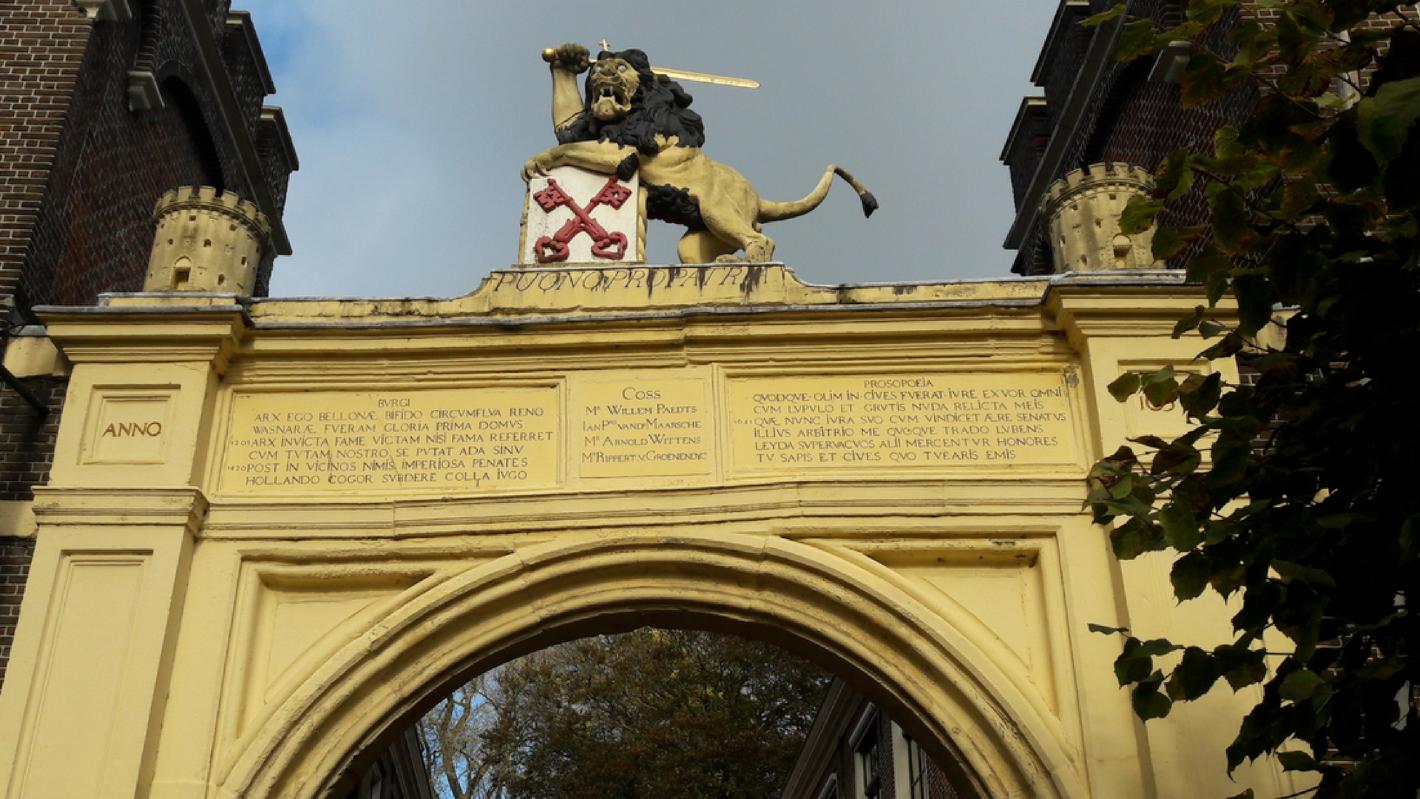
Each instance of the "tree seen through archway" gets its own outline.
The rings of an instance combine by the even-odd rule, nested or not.
[[[511,661],[464,684],[420,719],[417,726],[436,795],[458,799],[556,799],[593,796],[632,799],[678,796],[740,798],[777,796],[792,767],[831,678],[825,672],[772,646],[752,640],[697,631],[642,628],[632,632],[573,640]]]

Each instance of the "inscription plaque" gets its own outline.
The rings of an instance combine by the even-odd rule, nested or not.
[[[242,393],[234,396],[226,447],[219,476],[222,491],[235,494],[302,495],[332,491],[383,492],[479,491],[551,486],[558,481],[561,446],[558,389],[553,385],[511,387],[339,392]]]
[[[81,457],[84,464],[158,464],[166,459],[168,437],[176,388],[119,388],[96,386],[92,397]]]
[[[612,382],[589,382],[581,386],[578,406],[582,446],[578,471],[584,477],[628,477],[666,475],[708,475],[713,468],[712,430],[707,411],[707,381],[699,376],[671,379],[628,379]]]
[[[861,471],[1033,465],[1072,465],[1078,460],[1075,429],[1065,378],[1059,373],[961,374],[931,373],[733,378],[729,390],[733,469],[748,472],[781,470],[786,467]]]

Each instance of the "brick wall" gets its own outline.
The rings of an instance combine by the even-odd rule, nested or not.
[[[33,498],[33,487],[47,481],[67,384],[67,378],[43,376],[20,379],[33,394],[48,403],[50,413],[42,416],[15,392],[7,387],[0,391],[0,500],[28,500]]]
[[[7,0],[0,4],[0,299],[13,296],[20,277],[35,219],[40,211],[43,196],[90,33],[90,23],[82,18],[68,0]]]
[[[45,304],[91,304],[102,291],[140,291],[152,242],[151,212],[158,197],[173,186],[195,183],[226,185],[218,144],[205,119],[200,98],[181,77],[186,68],[161,54],[159,64],[168,64],[169,74],[162,82],[165,109],[136,113],[129,110],[126,73],[138,55],[140,26],[97,23],[81,70],[68,115],[68,128],[54,160],[46,201],[38,216],[17,296],[21,307]]]
[[[34,322],[28,309],[41,304],[93,304],[101,292],[141,290],[152,240],[151,213],[158,196],[177,185],[208,184],[254,198],[257,180],[283,206],[288,174],[296,165],[282,148],[265,142],[260,106],[269,84],[244,37],[237,42],[227,21],[230,0],[204,0],[195,24],[210,33],[218,55],[232,63],[224,72],[235,97],[237,133],[229,129],[181,0],[129,0],[133,19],[89,22],[70,0],[0,0],[0,303],[11,304],[10,321]],[[0,386],[0,500],[30,500],[33,487],[47,480],[65,387],[63,378],[25,378],[28,388],[51,403],[51,413],[41,418],[9,388]],[[5,666],[32,543],[0,532],[0,674]],[[161,85],[162,109],[130,110],[128,71],[134,69],[151,71]],[[258,269],[257,294],[265,293],[275,255],[268,255]],[[259,163],[243,162],[236,140],[247,135]]]
[[[14,296],[19,306],[92,303],[99,292],[140,289],[151,242],[150,213],[157,198],[167,189],[184,184],[210,184],[254,198],[253,180],[262,181],[283,206],[287,174],[294,167],[276,147],[256,147],[259,164],[243,165],[219,108],[216,92],[209,82],[180,0],[132,0],[134,18],[126,22],[85,20],[69,0],[9,0],[0,6],[0,121],[0,148],[0,297]],[[269,86],[241,31],[227,24],[228,1],[207,0],[204,18],[224,59],[241,117],[234,121],[259,145],[261,103]],[[135,68],[152,71],[162,86],[164,109],[138,112],[129,110],[127,72]],[[269,263],[257,280],[263,288],[269,280]]]
[[[34,549],[34,539],[0,537],[0,688],[3,688],[4,678],[19,612],[20,599],[27,576]]]
[[[0,500],[32,499],[32,488],[47,479],[67,382],[65,378],[36,377],[22,379],[32,393],[49,404],[50,412],[42,416],[17,394],[7,388],[0,390]],[[3,688],[4,676],[34,544],[33,538],[10,537],[0,530],[0,688]]]

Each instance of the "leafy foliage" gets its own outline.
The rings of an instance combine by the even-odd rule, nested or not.
[[[700,632],[644,628],[631,633],[575,640],[510,662],[462,688],[419,721],[425,743],[447,741],[462,745],[433,752],[431,771],[442,793],[463,799],[568,799],[592,796],[627,799],[673,796],[760,797],[777,795],[789,773],[827,687],[829,676],[773,647],[745,639]],[[441,752],[456,761],[452,772],[442,767]]]
[[[1159,551],[1171,553],[1173,593],[1183,602],[1210,590],[1233,600],[1234,642],[1210,650],[1104,628],[1096,631],[1125,636],[1115,673],[1142,719],[1166,716],[1175,702],[1194,700],[1224,680],[1233,690],[1260,684],[1261,697],[1226,750],[1230,770],[1247,760],[1274,753],[1287,770],[1316,772],[1318,797],[1417,796],[1420,746],[1420,629],[1413,604],[1420,579],[1420,491],[1413,485],[1420,438],[1415,372],[1420,344],[1420,264],[1416,264],[1420,189],[1420,24],[1413,7],[1376,0],[1269,0],[1252,4],[1278,12],[1269,25],[1238,15],[1236,0],[1192,0],[1182,25],[1159,31],[1150,20],[1125,21],[1118,58],[1137,58],[1181,39],[1195,43],[1179,93],[1185,106],[1208,103],[1249,86],[1258,90],[1257,109],[1245,123],[1217,131],[1211,153],[1174,152],[1159,168],[1156,195],[1131,204],[1124,217],[1130,228],[1146,227],[1168,202],[1200,186],[1211,212],[1210,226],[1157,231],[1155,256],[1184,255],[1187,277],[1203,285],[1209,302],[1177,325],[1175,337],[1197,332],[1209,341],[1201,360],[1241,356],[1258,374],[1245,386],[1167,369],[1122,375],[1109,389],[1120,401],[1140,393],[1155,407],[1177,402],[1195,424],[1175,440],[1143,436],[1094,465],[1087,505],[1098,522],[1110,524],[1113,552],[1124,560]],[[1236,53],[1224,58],[1200,45],[1212,25],[1228,25]],[[1236,318],[1218,309],[1225,294],[1237,300]],[[1086,21],[1095,25],[1124,13],[1122,5]],[[1392,23],[1389,31],[1361,23],[1370,18]]]

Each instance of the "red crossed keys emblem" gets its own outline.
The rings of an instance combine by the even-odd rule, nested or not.
[[[595,257],[618,261],[624,257],[627,244],[626,235],[620,232],[609,232],[590,215],[592,211],[603,204],[618,210],[631,195],[631,190],[619,184],[616,176],[611,176],[584,209],[562,189],[555,179],[549,178],[547,187],[535,194],[534,199],[545,212],[551,212],[562,205],[568,207],[573,215],[554,236],[541,236],[535,243],[534,250],[538,263],[554,263],[566,260],[569,252],[569,243],[585,230],[593,239],[591,251]]]

